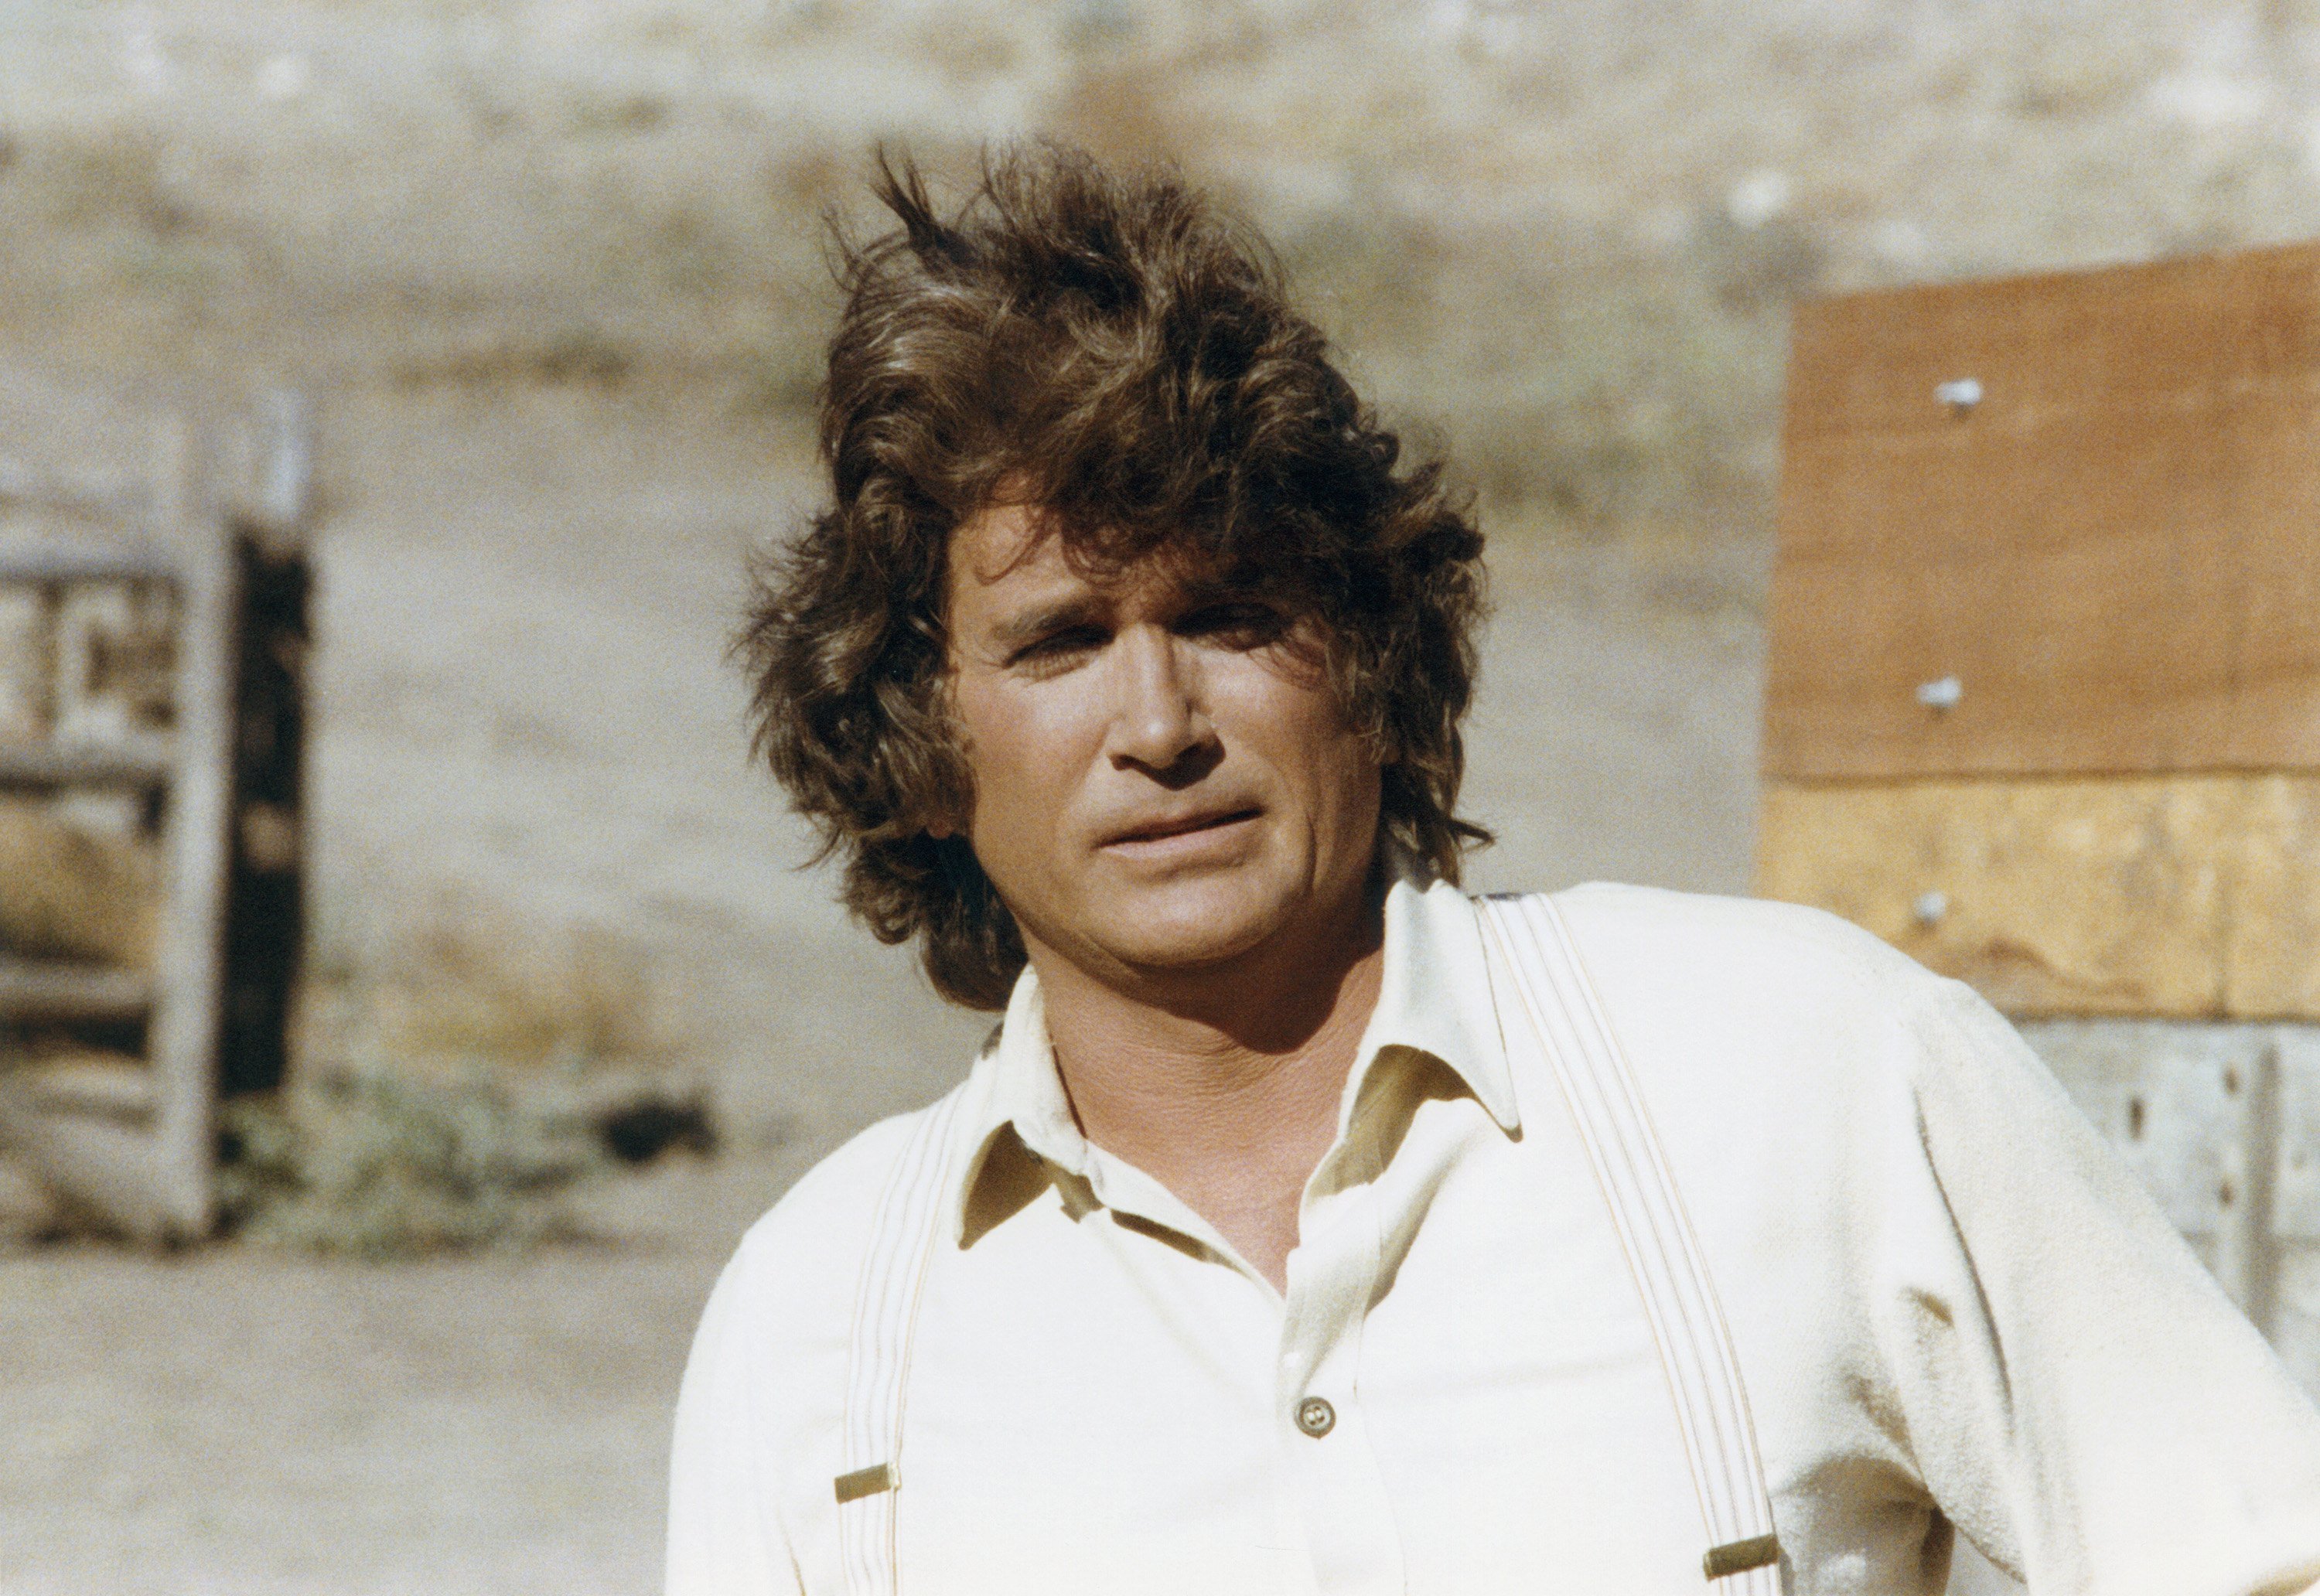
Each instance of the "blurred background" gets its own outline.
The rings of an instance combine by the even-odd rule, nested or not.
[[[832,310],[821,218],[864,221],[862,177],[879,141],[958,180],[991,141],[1047,133],[1113,158],[1166,157],[1262,224],[1363,389],[1480,495],[1497,601],[1472,742],[1471,812],[1501,839],[1473,867],[1480,886],[1545,888],[1601,876],[1724,893],[1749,888],[1780,405],[1790,304],[1856,288],[2179,255],[2320,234],[2320,7],[2303,0],[2018,5],[1989,0],[1759,0],[1759,4],[798,0],[230,0],[149,5],[0,0],[0,462],[77,478],[141,470],[174,417],[206,423],[300,394],[314,427],[304,979],[287,1107],[235,1120],[227,1242],[160,1255],[89,1239],[22,1168],[0,1173],[0,1592],[644,1591],[657,1587],[667,1418],[693,1316],[739,1232],[802,1167],[870,1120],[926,1100],[959,1073],[988,1020],[943,1010],[910,963],[846,922],[807,836],[747,758],[743,685],[727,660],[752,550],[782,537],[815,497],[810,407]]]

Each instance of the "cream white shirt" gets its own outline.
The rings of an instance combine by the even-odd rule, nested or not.
[[[911,1369],[897,1534],[902,1592],[1339,1596],[1701,1592],[1705,1533],[1650,1326],[1571,1118],[1465,896],[1408,878],[1388,892],[1382,991],[1343,1095],[1337,1138],[1305,1188],[1284,1296],[1164,1186],[1080,1136],[1056,1070],[1030,975],[968,1080],[946,1220],[924,1287]],[[1940,1591],[1953,1526],[2036,1592],[2221,1596],[2297,1591],[2320,1582],[2320,1417],[2026,1047],[1982,1002],[1832,917],[1795,907],[1597,885],[1556,899],[1654,1117],[1728,1319],[1759,1437],[1790,1593]],[[707,1306],[676,1414],[668,1548],[669,1596],[840,1595],[836,1499],[849,1328],[874,1206],[910,1116],[876,1125],[815,1168],[749,1233]],[[1324,1437],[1300,1430],[1297,1406],[1318,1394],[1337,1415]]]

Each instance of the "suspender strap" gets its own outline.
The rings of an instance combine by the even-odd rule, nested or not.
[[[920,1296],[941,1224],[953,1134],[966,1092],[961,1086],[924,1112],[898,1156],[880,1198],[857,1289],[849,1349],[842,1455],[845,1469],[835,1480],[841,1559],[850,1596],[896,1596],[898,1584],[895,1514],[910,1359]]]
[[[1565,924],[1549,898],[1488,899],[1482,903],[1483,924],[1496,938],[1516,975],[1515,988],[1569,1105],[1629,1261],[1666,1373],[1710,1545],[1702,1561],[1706,1579],[1733,1581],[1726,1589],[1738,1596],[1780,1596],[1780,1554],[1763,1471],[1729,1329],[1713,1291],[1701,1251],[1635,1080]]]

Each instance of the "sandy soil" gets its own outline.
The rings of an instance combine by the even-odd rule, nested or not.
[[[14,1596],[494,1592],[639,1593],[657,1587],[668,1416],[694,1315],[738,1228],[793,1172],[788,1162],[748,1160],[659,1172],[622,1195],[648,1204],[671,1238],[601,1250],[376,1266],[298,1263],[245,1249],[210,1249],[171,1260],[66,1248],[0,1261],[0,1588]]]

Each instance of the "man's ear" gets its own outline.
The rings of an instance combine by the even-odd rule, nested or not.
[[[923,805],[920,813],[911,818],[918,820],[925,835],[938,842],[947,841],[962,837],[967,828],[966,814],[969,802],[961,792],[938,790]]]
[[[969,801],[960,794],[946,793],[926,805],[923,812],[917,817],[925,835],[938,842],[963,838],[968,830]]]

